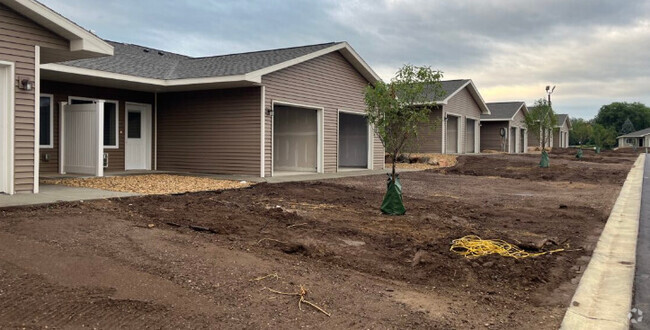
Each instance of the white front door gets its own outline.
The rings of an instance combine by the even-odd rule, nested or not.
[[[125,170],[151,170],[151,136],[150,132],[151,114],[151,107],[148,105],[127,103],[125,111],[126,138],[125,143]]]

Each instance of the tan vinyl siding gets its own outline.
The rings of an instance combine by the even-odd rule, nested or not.
[[[560,146],[561,137],[560,136],[560,132],[567,133],[568,135],[569,129],[569,128],[567,124],[567,121],[565,121],[560,128],[555,128],[553,134],[553,147],[555,148],[559,148]]]
[[[266,88],[265,108],[271,108],[273,101],[287,102],[324,108],[324,172],[336,172],[337,168],[338,110],[352,111],[361,113],[365,112],[364,90],[369,82],[355,70],[340,53],[334,52],[282,70],[263,76],[262,83]],[[265,127],[265,176],[271,176],[272,158],[272,116],[266,116]],[[375,137],[373,155],[375,169],[383,168],[384,162],[384,152],[379,139]]]
[[[40,173],[44,175],[58,173],[59,167],[59,141],[60,135],[59,118],[60,114],[59,110],[60,102],[68,102],[70,96],[77,97],[118,101],[118,149],[105,149],[104,152],[108,153],[109,159],[109,166],[103,170],[108,171],[121,171],[125,169],[124,155],[125,135],[124,131],[125,125],[124,111],[127,102],[140,103],[148,104],[152,105],[152,121],[153,123],[155,114],[153,110],[154,98],[154,94],[150,93],[108,88],[58,82],[43,80],[41,88],[41,94],[53,94],[53,148],[40,148]],[[49,157],[49,162],[43,160],[46,153]]]
[[[442,136],[441,132],[442,122],[442,111],[441,107],[438,107],[430,113],[429,123],[420,125],[418,129],[418,138],[412,141],[412,145],[405,147],[405,152],[439,153],[442,153]]]
[[[166,93],[158,95],[158,170],[164,170],[207,173],[260,175],[260,135],[261,87],[244,88],[188,92]]]
[[[501,127],[508,131],[508,121],[481,121],[481,144],[480,151],[491,150],[503,152],[507,151],[508,142],[505,138],[505,150],[504,147],[504,142],[500,134]]]
[[[16,76],[25,78],[33,81],[35,77],[35,46],[47,48],[68,49],[68,41],[58,36],[5,6],[0,4],[0,60],[14,63]],[[14,179],[15,192],[33,192],[34,184],[35,104],[34,90],[28,91],[15,88],[15,145],[14,154],[15,158],[14,167],[15,172]]]

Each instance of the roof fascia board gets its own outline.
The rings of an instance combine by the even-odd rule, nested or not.
[[[510,121],[513,119],[503,118],[492,118],[488,119],[480,119],[480,121]]]
[[[491,113],[486,103],[480,94],[477,88],[474,84],[472,80],[470,78],[468,85],[472,87],[470,90],[478,104],[484,114],[491,114]]]
[[[71,51],[85,51],[104,56],[112,56],[114,53],[113,47],[100,38],[38,2],[31,0],[0,0],[1,3],[9,7],[26,16],[39,24],[69,40]]]
[[[152,78],[147,78],[129,75],[75,67],[59,64],[52,63],[42,65],[41,69],[50,71],[94,77],[108,79],[125,81],[150,85],[161,87],[173,87],[191,85],[246,81],[257,84],[261,83],[261,79],[255,79],[255,77],[246,77],[246,75],[239,75],[219,77],[194,78],[169,80]]]

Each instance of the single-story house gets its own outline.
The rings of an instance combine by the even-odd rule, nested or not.
[[[338,42],[236,54],[196,58],[142,46],[102,40],[34,0],[0,0],[0,16],[7,19],[0,24],[0,61],[1,93],[12,95],[16,79],[20,84],[2,109],[1,141],[11,141],[2,147],[1,193],[38,192],[38,176],[61,173],[102,176],[105,171],[149,170],[267,176],[303,173],[321,173],[352,169],[380,169],[384,167],[384,149],[365,119],[364,89],[380,79],[347,42]]]
[[[618,148],[648,147],[650,144],[650,127],[645,129],[630,133],[617,137],[618,143]]]
[[[449,80],[440,82],[444,94],[438,100],[431,97],[430,102],[435,102],[436,106],[430,116],[430,124],[421,128],[415,145],[410,147],[408,151],[423,153],[439,153],[450,154],[479,153],[481,144],[480,123],[481,115],[491,113],[471,79],[463,80]]]
[[[480,134],[481,136],[481,143],[480,147],[482,152],[486,150],[492,150],[511,153],[527,153],[527,128],[525,122],[525,116],[528,111],[525,102],[502,102],[486,103],[491,113],[482,115],[480,120],[481,124]]]
[[[552,144],[553,148],[569,148],[569,137],[571,126],[571,122],[568,114],[556,114],[557,122],[556,127],[553,131]]]

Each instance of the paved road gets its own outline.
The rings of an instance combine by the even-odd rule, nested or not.
[[[635,277],[635,289],[633,306],[644,313],[642,322],[637,324],[632,324],[632,329],[650,329],[650,157],[646,157],[645,164],[644,178],[639,229],[639,236],[637,248],[637,267]]]

